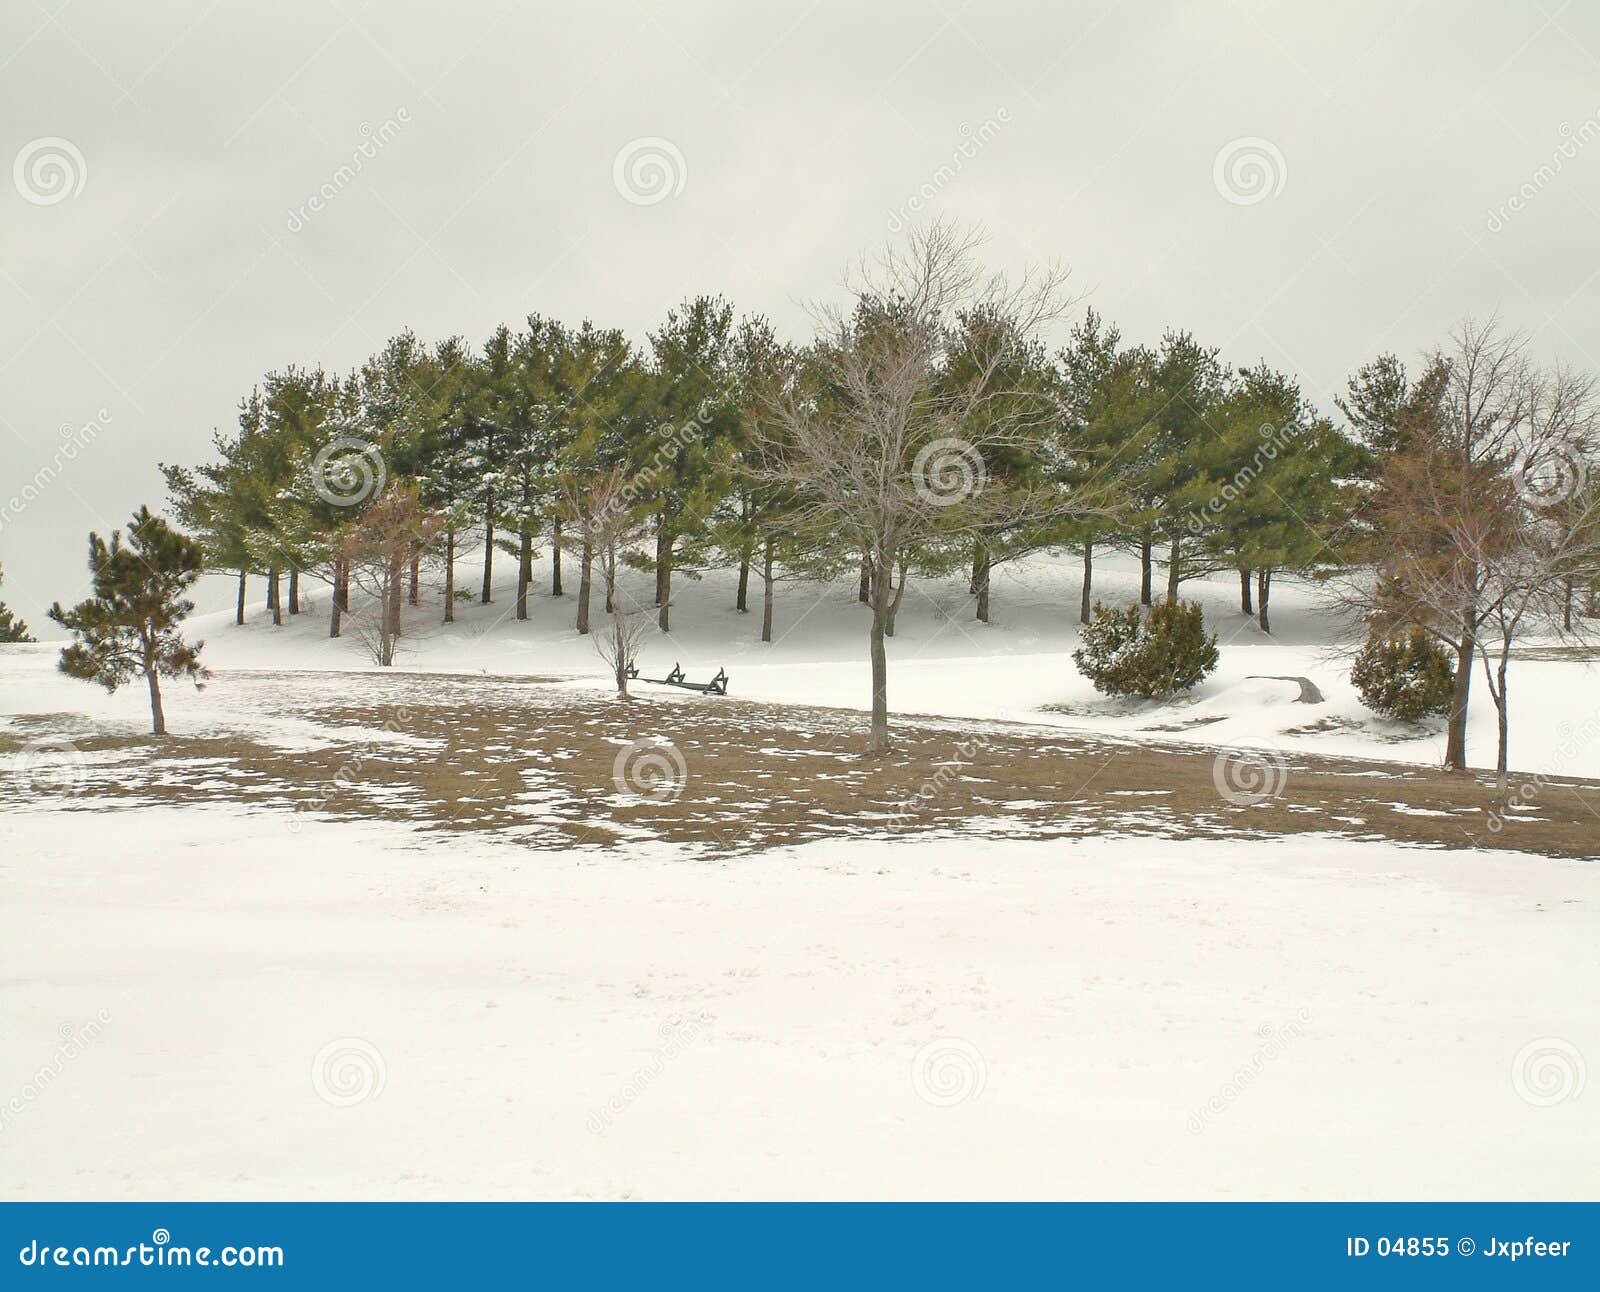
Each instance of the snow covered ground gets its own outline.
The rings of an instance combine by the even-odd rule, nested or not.
[[[282,814],[215,809],[13,813],[1,824],[4,1046],[0,1189],[8,1198],[693,1197],[1561,1198],[1593,1193],[1600,1101],[1579,1093],[1582,1056],[1597,1056],[1600,869],[1585,863],[1398,849],[1334,840],[822,843],[722,864],[640,852],[601,859],[527,852],[474,835],[442,849],[383,823],[310,824],[291,837]]]
[[[963,579],[911,580],[891,649],[890,707],[901,712],[1044,722],[1114,734],[1154,733],[1159,739],[1222,745],[1266,741],[1286,751],[1438,764],[1443,754],[1442,723],[1412,726],[1381,721],[1362,706],[1348,679],[1352,646],[1335,642],[1321,591],[1284,578],[1273,585],[1271,635],[1239,612],[1236,576],[1191,580],[1183,586],[1183,597],[1200,601],[1222,647],[1220,668],[1193,695],[1170,705],[1129,704],[1100,697],[1071,663],[1078,636],[1079,568],[1073,559],[1047,556],[997,568],[990,624],[976,622]],[[693,680],[728,668],[737,697],[861,708],[869,701],[865,610],[856,603],[851,579],[826,587],[780,581],[773,644],[759,642],[759,580],[753,579],[750,615],[733,611],[733,574],[719,569],[699,581],[677,579],[671,636],[651,635],[642,671],[663,673],[678,660]],[[419,628],[399,662],[403,669],[599,677],[605,672],[590,642],[572,632],[576,571],[568,560],[566,598],[548,597],[548,569],[541,563],[529,621],[515,621],[512,585],[501,579],[492,605],[460,604],[455,627],[436,629],[437,598],[414,614]],[[1600,779],[1600,658],[1517,659],[1511,671],[1513,766],[1523,771]],[[250,623],[240,631],[227,611],[199,621],[213,667],[357,669],[371,667],[356,640],[326,638],[327,590],[312,589],[312,610],[275,630],[260,605],[259,580],[251,592]],[[1114,605],[1137,596],[1136,566],[1115,555],[1097,565],[1095,595]],[[1470,751],[1475,765],[1493,767],[1496,725],[1492,703],[1480,685],[1471,716]],[[1322,705],[1295,704],[1299,687],[1272,678],[1309,676],[1327,699]],[[174,723],[190,712],[203,722],[204,697],[179,697]],[[11,702],[0,688],[0,713]],[[137,714],[137,696],[124,707]]]
[[[649,838],[597,850],[535,849],[493,832],[425,833],[381,813],[344,821],[240,799],[218,775],[214,802],[125,804],[39,795],[0,815],[0,1195],[8,1197],[647,1197],[1563,1198],[1592,1195],[1600,1113],[1584,1064],[1600,1055],[1600,869],[1592,863],[1310,836],[1044,839],[975,821],[971,837],[836,838],[716,860]],[[1208,743],[1266,739],[1288,750],[1436,762],[1441,738],[1377,723],[1360,710],[1306,588],[1279,589],[1271,639],[1238,614],[1228,582],[1192,585],[1223,639],[1222,667],[1189,705],[1125,707],[1097,698],[1070,664],[1078,586],[1071,563],[1034,562],[999,575],[992,625],[970,622],[958,582],[909,590],[890,677],[894,709]],[[864,621],[849,587],[780,589],[777,643],[764,647],[721,574],[681,587],[672,639],[651,641],[644,669],[730,670],[735,696],[852,707],[865,702]],[[325,670],[319,691],[368,685],[357,641],[325,639],[326,592],[313,591],[311,611],[276,631],[253,603],[247,628],[210,616],[206,659],[225,675],[203,693],[173,685],[166,708],[173,731],[311,752],[353,738],[427,759],[434,747],[399,728],[332,729],[323,713],[264,712],[227,669]],[[535,597],[532,621],[517,623],[506,588],[492,607],[463,606],[452,631],[408,631],[405,667],[436,672],[555,676],[592,695],[602,668],[569,624],[573,601]],[[137,688],[113,697],[51,673],[49,646],[0,652],[0,737],[30,743],[28,777],[79,757],[70,742],[138,735],[148,719]],[[1522,659],[1514,667],[1514,762],[1567,775],[1600,775],[1600,665],[1571,659]],[[1294,704],[1297,687],[1252,675],[1309,675],[1327,703]],[[1473,724],[1476,757],[1491,753],[1488,705]],[[1108,599],[1130,592],[1126,566],[1100,578]]]

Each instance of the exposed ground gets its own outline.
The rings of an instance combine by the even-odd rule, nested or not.
[[[585,686],[539,678],[232,671],[214,680],[220,712],[253,716],[207,737],[180,733],[163,740],[112,733],[79,714],[20,714],[0,737],[0,760],[17,753],[19,772],[0,781],[0,804],[30,801],[96,811],[112,805],[216,803],[292,809],[336,818],[379,817],[430,831],[490,831],[541,848],[606,847],[644,839],[690,844],[709,854],[732,854],[831,837],[976,831],[1048,838],[1087,836],[1252,837],[1310,832],[1442,847],[1490,847],[1588,859],[1600,855],[1600,783],[1568,779],[1531,780],[1512,809],[1496,813],[1488,780],[1417,768],[1249,749],[1215,751],[998,722],[897,717],[895,752],[884,759],[864,757],[861,714],[841,710],[683,696],[644,688],[626,705]]]

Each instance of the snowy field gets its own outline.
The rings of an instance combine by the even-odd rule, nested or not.
[[[4,1126],[6,1197],[262,1198],[1105,1197],[1136,1198],[1562,1198],[1593,1192],[1600,1101],[1572,1095],[1575,1055],[1598,1055],[1600,870],[1591,865],[1325,841],[826,843],[723,864],[624,852],[606,860],[535,854],[479,840],[440,851],[386,825],[323,825],[290,835],[283,816],[217,809],[8,815],[4,825],[4,1089],[16,1092],[57,1070]]]
[[[219,757],[183,803],[96,798],[94,772],[128,757],[148,718],[135,688],[113,697],[51,673],[49,647],[0,653],[0,736],[32,747],[25,776],[57,778],[54,794],[11,795],[0,818],[0,1010],[0,1195],[33,1198],[987,1198],[1568,1198],[1592,1194],[1600,1112],[1584,1063],[1600,1055],[1600,871],[1592,862],[1324,836],[1043,838],[1011,819],[908,840],[872,831],[725,857],[626,832],[599,847],[534,848],[508,830],[428,830],[377,799],[364,817],[295,810],[229,782],[237,765]],[[1129,707],[1098,699],[1072,668],[1077,569],[1040,561],[998,576],[992,625],[970,622],[958,581],[908,590],[890,676],[893,709],[1202,745],[1264,739],[1287,751],[1436,764],[1443,735],[1377,722],[1359,708],[1305,588],[1278,590],[1270,639],[1240,615],[1230,583],[1192,584],[1223,640],[1221,667],[1189,704]],[[204,692],[173,685],[166,709],[176,739],[261,742],[306,762],[349,743],[428,765],[440,748],[403,724],[329,716],[330,689],[360,708],[370,669],[354,639],[326,640],[326,592],[280,631],[258,609],[245,629],[215,615],[197,628],[218,681]],[[866,700],[863,615],[849,590],[780,585],[776,644],[760,645],[758,617],[734,614],[728,577],[683,583],[671,640],[650,642],[646,675],[680,661],[693,678],[727,667],[736,697],[858,709]],[[534,596],[531,621],[516,623],[508,587],[491,607],[463,606],[454,629],[410,632],[404,669],[546,678],[595,703],[601,665],[569,628],[573,600]],[[1531,657],[1514,665],[1513,763],[1566,776],[1600,776],[1600,664]],[[319,670],[318,705],[263,707],[229,672]],[[1484,702],[1472,727],[1475,763],[1492,755],[1492,715]],[[1295,704],[1297,687],[1252,675],[1310,676],[1326,703]],[[1108,600],[1130,591],[1126,566],[1100,579]],[[651,695],[690,716],[719,701]]]
[[[1051,723],[1108,733],[1139,734],[1211,745],[1264,741],[1286,750],[1438,765],[1444,749],[1443,721],[1414,725],[1384,722],[1362,706],[1347,678],[1354,646],[1334,640],[1321,592],[1283,577],[1273,583],[1270,636],[1240,612],[1235,576],[1186,581],[1182,596],[1201,602],[1222,649],[1219,669],[1194,692],[1171,705],[1132,705],[1099,696],[1073,665],[1081,573],[1075,559],[1049,557],[996,568],[990,624],[976,622],[963,579],[910,581],[891,650],[891,711]],[[827,587],[779,581],[773,643],[760,643],[760,577],[752,574],[751,614],[736,613],[732,572],[719,569],[699,581],[678,578],[670,637],[651,636],[643,657],[643,673],[661,675],[677,660],[694,680],[728,669],[736,697],[864,709],[870,700],[865,611],[855,601],[853,579]],[[515,620],[511,562],[502,559],[494,604],[460,603],[454,628],[436,629],[437,601],[416,612],[420,628],[403,649],[400,667],[441,671],[603,677],[605,670],[590,643],[572,631],[577,571],[569,556],[564,599],[548,597],[548,567],[538,566],[528,621]],[[1519,770],[1600,779],[1600,651],[1587,658],[1519,658],[1512,667],[1512,765]],[[234,628],[231,611],[205,616],[196,625],[213,667],[360,669],[372,667],[355,638],[327,639],[327,589],[313,586],[310,611],[274,629],[260,603],[265,584],[254,582],[245,630]],[[1099,561],[1093,583],[1097,599],[1123,605],[1137,598],[1137,566],[1126,557]],[[1470,749],[1474,766],[1493,766],[1495,725],[1493,705],[1479,684],[1472,713]],[[174,687],[173,721],[204,720],[205,699]],[[1273,678],[1309,676],[1327,699],[1315,708],[1295,703],[1299,687]],[[131,694],[101,710],[141,718],[140,697]],[[472,562],[465,560],[458,583],[474,587]],[[97,702],[79,694],[74,709]]]

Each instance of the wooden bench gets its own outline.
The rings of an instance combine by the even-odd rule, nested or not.
[[[660,679],[640,678],[637,667],[630,665],[626,672],[629,678],[656,684],[673,686],[705,694],[726,695],[729,682],[729,678],[724,669],[719,668],[718,673],[709,682],[699,683],[688,681],[680,665],[676,662],[666,677]]]

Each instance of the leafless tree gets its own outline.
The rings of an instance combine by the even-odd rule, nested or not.
[[[607,619],[605,630],[594,635],[595,648],[611,670],[619,697],[628,698],[629,671],[639,657],[648,629],[648,609],[635,601],[618,576],[646,532],[647,524],[639,515],[627,472],[619,466],[597,477],[571,478],[564,481],[560,514],[582,543],[584,559],[582,579],[586,586],[591,579],[593,565],[598,564],[604,590]],[[584,619],[583,630],[587,631],[587,585],[582,593]]]
[[[1011,280],[984,272],[977,258],[979,235],[944,222],[920,230],[847,276],[849,309],[819,311],[819,337],[802,364],[803,377],[775,407],[769,434],[782,442],[764,467],[770,482],[792,488],[798,502],[792,518],[795,527],[862,555],[871,625],[868,637],[872,679],[871,751],[889,749],[886,639],[891,630],[901,558],[927,544],[964,538],[1001,526],[1039,518],[1040,509],[1088,507],[1085,499],[1059,495],[1043,499],[985,485],[985,459],[1027,440],[1054,411],[1047,401],[1017,400],[994,379],[1009,355],[1032,340],[1067,304],[1064,271],[1050,267]],[[975,317],[987,322],[977,331],[962,323]]]
[[[402,631],[402,616],[411,565],[433,547],[440,531],[440,520],[421,506],[414,487],[392,485],[378,501],[367,508],[342,538],[340,558],[348,579],[369,596],[369,604],[354,616],[359,637],[380,667],[393,665]]]
[[[1585,624],[1569,615],[1570,588],[1592,575],[1600,555],[1600,503],[1589,480],[1596,449],[1595,381],[1564,368],[1542,369],[1526,359],[1524,339],[1490,323],[1465,325],[1454,335],[1439,422],[1389,458],[1371,514],[1379,561],[1367,591],[1369,618],[1382,625],[1418,624],[1455,652],[1456,672],[1444,765],[1458,771],[1467,767],[1466,729],[1473,670],[1481,662],[1498,719],[1497,769],[1503,785],[1508,766],[1509,707],[1508,668],[1514,646],[1533,632],[1583,631]]]

